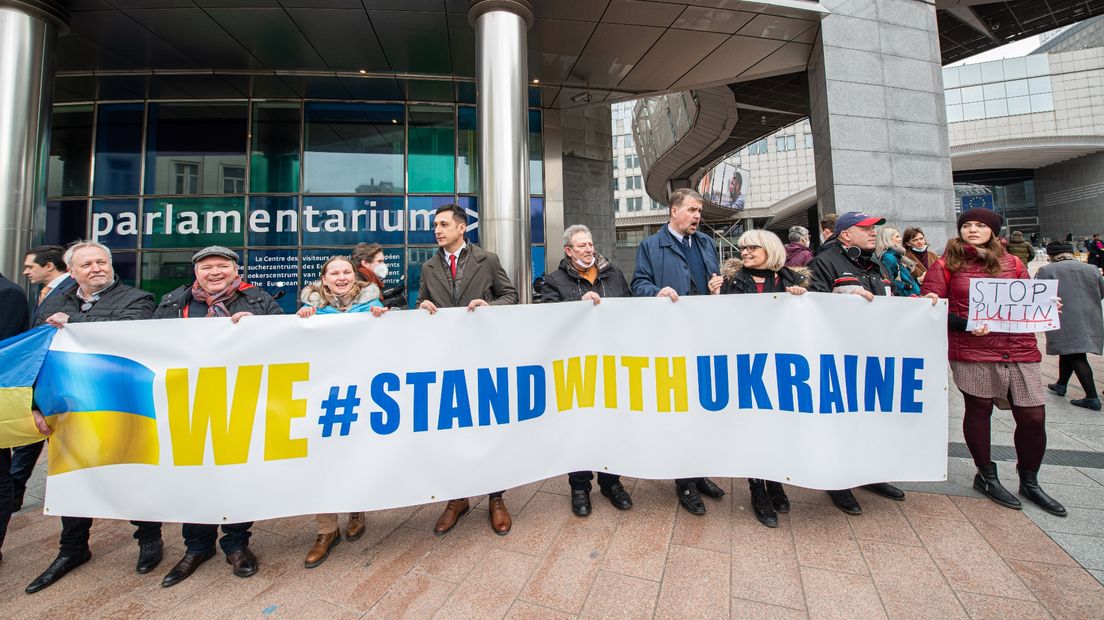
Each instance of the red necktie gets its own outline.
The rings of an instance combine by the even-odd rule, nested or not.
[[[456,256],[456,254],[449,255],[449,260],[451,275],[453,280],[457,279],[456,278],[457,268]]]

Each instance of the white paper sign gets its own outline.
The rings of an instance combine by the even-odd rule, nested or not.
[[[989,331],[1008,333],[1030,333],[1052,331],[1060,328],[1059,312],[1056,301],[1058,280],[982,278],[971,278],[969,311],[967,330],[972,331],[988,324]]]

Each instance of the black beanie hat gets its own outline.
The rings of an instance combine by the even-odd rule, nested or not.
[[[961,213],[957,221],[957,227],[960,229],[967,221],[977,221],[985,224],[992,230],[994,235],[998,235],[1004,219],[998,213],[993,210],[979,207],[975,207]]]
[[[1047,244],[1046,249],[1047,256],[1053,256],[1064,253],[1068,253],[1072,254],[1074,251],[1072,244],[1058,239]]]

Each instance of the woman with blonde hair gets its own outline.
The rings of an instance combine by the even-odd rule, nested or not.
[[[343,256],[334,256],[327,260],[321,268],[319,280],[305,287],[301,295],[303,306],[297,313],[298,317],[307,318],[317,314],[329,314],[369,312],[378,318],[387,311],[380,300],[380,288],[376,284],[358,279],[352,258]],[[304,563],[306,568],[315,568],[325,561],[329,553],[341,540],[338,514],[316,514],[319,531],[316,541],[308,553]],[[364,512],[350,513],[345,538],[350,541],[358,540],[365,531]]]
[[[905,297],[920,295],[921,286],[911,274],[915,261],[907,256],[905,249],[902,245],[902,237],[898,230],[889,226],[884,226],[879,231],[876,238],[874,257],[882,263],[893,280],[893,295]]]
[[[785,265],[786,251],[778,235],[766,230],[757,229],[745,232],[739,237],[737,244],[743,263],[726,279],[720,290],[720,294],[746,294],[787,292],[798,296],[806,292],[806,277]],[[773,528],[778,526],[778,513],[789,513],[790,505],[782,484],[778,482],[748,478],[752,508],[757,519],[763,525]]]

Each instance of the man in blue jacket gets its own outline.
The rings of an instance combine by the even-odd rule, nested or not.
[[[701,195],[693,189],[683,188],[673,192],[670,197],[669,224],[642,242],[638,248],[635,269],[631,286],[635,297],[666,297],[676,303],[681,295],[695,295],[718,294],[723,281],[714,242],[709,236],[698,231],[703,203]],[[685,510],[696,515],[705,514],[706,510],[699,493],[718,500],[725,491],[707,478],[676,479],[676,487],[680,503]]]

